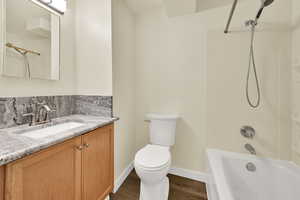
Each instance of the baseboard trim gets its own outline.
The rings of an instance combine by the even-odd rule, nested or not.
[[[113,193],[116,193],[124,182],[128,176],[134,168],[133,162],[131,163],[126,167],[122,173],[115,181]]]
[[[208,181],[208,174],[206,173],[201,172],[197,171],[189,170],[181,168],[173,167],[172,166],[168,173],[175,175],[190,179],[198,181],[205,183],[209,182]]]
[[[208,177],[209,177],[207,173],[185,169],[176,167],[171,167],[171,170],[170,168],[169,173],[175,175],[186,178],[206,183],[208,182]],[[127,166],[119,177],[115,180],[115,184],[114,188],[113,193],[116,193],[129,175],[134,168],[133,162]]]

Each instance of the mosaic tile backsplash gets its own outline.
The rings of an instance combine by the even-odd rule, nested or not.
[[[81,114],[99,116],[108,117],[112,117],[112,96],[89,96],[71,95],[69,96],[48,96],[26,97],[18,97],[0,98],[0,129],[5,128],[16,126],[18,124],[24,124],[29,123],[30,118],[26,117],[22,117],[22,113],[26,113],[26,107],[31,103],[33,98],[35,98],[40,102],[47,102],[45,103],[57,112],[51,113],[51,117],[56,118],[76,114]]]

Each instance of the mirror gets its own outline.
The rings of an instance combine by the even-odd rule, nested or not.
[[[0,34],[0,43],[1,47],[0,58],[1,75],[8,77],[15,77],[29,79],[59,80],[60,64],[59,52],[60,22],[59,16],[51,13],[46,9],[29,0],[0,0],[1,6]]]

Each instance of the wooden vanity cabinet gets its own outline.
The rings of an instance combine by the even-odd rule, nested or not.
[[[113,159],[114,161],[113,151],[114,147],[113,136],[113,125],[109,125],[95,130],[84,135],[67,141],[9,164],[5,168],[5,200],[102,200],[113,190],[114,170]],[[1,179],[0,180],[0,188],[1,186]],[[0,176],[1,177],[1,169]]]

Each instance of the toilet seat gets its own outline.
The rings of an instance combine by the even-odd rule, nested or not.
[[[156,170],[160,170],[166,167],[168,167],[171,161],[171,157],[169,149],[169,147],[160,146],[156,145],[148,145],[138,151],[135,157],[135,165],[146,170],[152,171]]]

